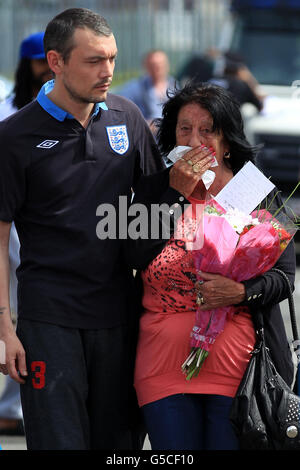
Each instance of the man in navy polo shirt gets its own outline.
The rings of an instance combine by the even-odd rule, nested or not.
[[[6,364],[0,365],[0,370],[20,383],[27,444],[29,449],[131,449],[132,445],[127,412],[131,388],[132,351],[130,326],[133,313],[133,278],[122,259],[121,241],[112,239],[99,240],[96,234],[98,205],[109,202],[117,207],[119,196],[130,196],[141,175],[165,169],[152,135],[136,106],[124,99],[107,93],[112,80],[117,48],[111,29],[103,18],[86,9],[70,9],[60,14],[49,23],[45,33],[44,45],[49,65],[56,79],[44,85],[36,100],[0,124],[0,339],[6,348]],[[21,244],[21,262],[18,272],[18,287],[19,315],[17,335],[11,325],[8,294],[9,288],[7,250],[12,220],[16,226]]]

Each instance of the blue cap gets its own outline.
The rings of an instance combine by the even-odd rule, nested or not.
[[[44,59],[45,57],[44,47],[43,42],[44,36],[44,32],[39,32],[30,35],[22,41],[20,49],[20,58],[37,59]]]

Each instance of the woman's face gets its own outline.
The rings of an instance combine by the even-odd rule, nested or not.
[[[211,147],[216,154],[216,158],[220,167],[224,164],[224,153],[230,151],[229,146],[225,140],[222,132],[212,132],[213,124],[213,120],[209,112],[196,103],[190,103],[183,106],[179,111],[176,128],[176,145],[181,146],[189,146],[194,148],[199,146],[202,144],[209,148]]]

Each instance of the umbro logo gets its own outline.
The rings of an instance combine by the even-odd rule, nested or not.
[[[44,140],[44,141],[37,145],[36,147],[40,148],[44,148],[48,149],[51,148],[56,145],[59,141],[53,140]]]

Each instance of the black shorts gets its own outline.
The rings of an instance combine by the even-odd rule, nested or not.
[[[136,435],[128,423],[134,423],[138,413],[132,382],[132,376],[134,360],[132,336],[127,326],[96,330],[81,330],[63,327],[51,324],[19,319],[17,327],[17,334],[25,350],[28,373],[25,385],[21,385],[21,396],[27,445],[30,450],[49,450],[125,449],[130,450],[136,448]]]

